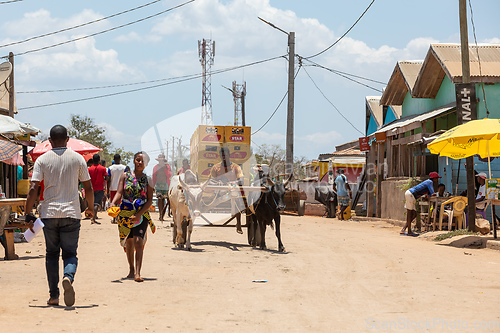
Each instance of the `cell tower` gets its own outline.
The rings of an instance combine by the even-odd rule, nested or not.
[[[243,82],[243,84],[237,84],[236,81],[233,81],[231,90],[233,95],[234,105],[234,126],[245,126],[245,106],[246,86],[246,82]]]
[[[211,93],[211,67],[214,63],[215,49],[215,42],[210,39],[203,39],[202,41],[198,41],[198,46],[200,61],[202,68],[202,107],[201,124],[208,125],[213,124],[212,106]]]

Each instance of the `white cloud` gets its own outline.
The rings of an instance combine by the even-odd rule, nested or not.
[[[136,142],[137,146],[135,150],[139,151],[140,136],[131,134],[125,133],[121,131],[111,124],[102,122],[103,123],[96,124],[106,130],[106,137],[112,142],[114,147],[117,148],[128,146],[132,142]]]
[[[142,35],[136,32],[129,32],[131,33],[121,35],[115,38],[114,40],[118,42],[125,43],[157,43],[161,41],[162,40],[161,36],[152,34]]]

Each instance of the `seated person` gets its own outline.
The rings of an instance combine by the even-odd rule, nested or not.
[[[442,183],[441,182],[438,186],[437,190],[438,191],[431,195],[437,197],[448,197],[449,195],[449,193],[445,193],[445,185]],[[431,215],[433,211],[435,208],[436,212],[436,218],[439,218],[441,205],[440,203],[436,203],[436,205],[431,207],[430,210]],[[448,216],[444,216],[443,219],[446,219],[447,217]]]
[[[477,173],[476,178],[479,184],[480,184],[478,194],[477,192],[476,201],[476,209],[479,210],[484,211],[486,204],[485,199],[486,201],[486,177],[487,177],[485,173]]]

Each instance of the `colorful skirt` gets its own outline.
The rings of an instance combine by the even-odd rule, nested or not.
[[[133,204],[126,202],[121,202],[120,208],[120,212],[117,217],[118,228],[119,232],[120,242],[121,246],[126,247],[126,240],[131,231],[132,228],[137,226],[143,223],[149,223],[152,233],[155,233],[156,227],[154,223],[151,218],[149,211],[143,214],[139,222],[132,220],[131,217],[135,215],[136,211],[142,207],[137,207],[137,210],[136,209]],[[144,239],[144,245],[146,242],[146,235]]]

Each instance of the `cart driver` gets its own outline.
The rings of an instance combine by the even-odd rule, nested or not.
[[[219,153],[221,161],[213,166],[210,172],[210,178],[221,183],[225,185],[233,184],[235,185],[242,186],[244,181],[243,173],[239,165],[230,161],[230,153],[228,147],[221,147]],[[236,215],[237,224],[236,225],[236,229],[237,233],[242,234],[243,232],[241,226],[241,214],[239,211]],[[246,207],[246,201],[244,197],[242,197],[244,201]]]

